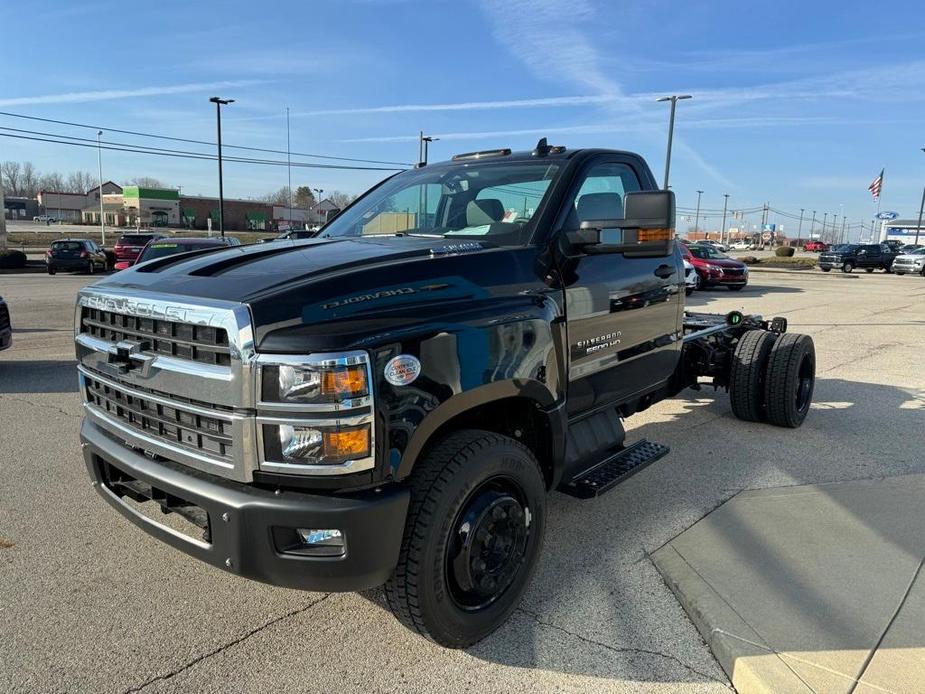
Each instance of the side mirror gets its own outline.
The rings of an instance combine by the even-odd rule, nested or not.
[[[674,249],[675,194],[671,191],[628,192],[624,197],[624,218],[582,221],[580,229],[567,232],[566,236],[571,245],[587,253],[622,253],[631,257],[668,256]]]

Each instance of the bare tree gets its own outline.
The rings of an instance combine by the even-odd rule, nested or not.
[[[58,172],[51,172],[53,173],[44,174],[38,177],[37,189],[53,192],[69,192],[63,176]]]
[[[2,177],[2,185],[7,195],[20,196],[21,174],[21,166],[19,162],[11,161],[4,161],[0,166],[0,177]]]
[[[82,193],[86,193],[92,188],[98,186],[98,181],[94,175],[85,171],[76,171],[68,174],[66,181],[66,187],[68,192]]]
[[[283,186],[278,190],[263,196],[262,200],[268,204],[282,206],[288,206],[290,199],[290,190],[288,186]]]
[[[32,163],[27,161],[23,163],[22,167],[20,189],[20,195],[27,197],[35,197],[41,188],[40,183],[40,175]]]
[[[340,191],[334,190],[325,198],[335,204],[336,207],[342,210],[348,205],[356,199],[357,195],[350,194]]]
[[[165,188],[166,186],[158,179],[151,177],[144,176],[140,177],[136,177],[129,180],[126,185],[132,185],[147,188]]]

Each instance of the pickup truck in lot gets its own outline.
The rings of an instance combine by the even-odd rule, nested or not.
[[[75,312],[76,353],[85,412],[80,434],[88,473],[101,496],[131,522],[179,550],[233,574],[286,587],[326,591],[361,590],[384,584],[388,606],[405,626],[447,647],[466,647],[495,630],[516,608],[536,567],[546,530],[547,494],[555,489],[581,499],[598,496],[668,453],[668,447],[645,440],[627,442],[622,420],[705,380],[729,391],[733,413],[740,419],[794,428],[807,417],[816,375],[812,338],[788,332],[785,319],[685,312],[683,260],[674,236],[674,193],[658,189],[650,169],[638,154],[602,149],[568,150],[542,141],[531,151],[496,150],[458,155],[450,161],[403,171],[375,186],[325,226],[317,238],[171,255],[128,269],[80,291]]]
[[[823,272],[828,272],[834,269],[839,269],[845,273],[850,273],[856,268],[863,269],[870,274],[876,269],[881,269],[886,272],[890,272],[896,253],[890,245],[884,244],[842,244],[833,247],[819,256],[818,265]]]

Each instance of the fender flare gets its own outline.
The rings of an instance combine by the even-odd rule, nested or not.
[[[517,397],[533,401],[549,421],[554,440],[560,440],[562,451],[553,451],[553,460],[561,460],[564,454],[565,429],[563,401],[557,402],[554,395],[545,384],[535,380],[511,379],[488,383],[452,396],[427,415],[416,429],[403,453],[396,475],[396,479],[404,479],[410,474],[426,445],[440,428],[454,418],[482,405],[506,398]]]

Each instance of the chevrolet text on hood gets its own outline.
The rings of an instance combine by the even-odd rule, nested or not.
[[[659,190],[643,158],[623,151],[551,147],[543,140],[531,152],[480,151],[390,177],[350,205],[314,239],[180,253],[142,263],[81,290],[75,311],[75,340],[85,413],[81,434],[87,468],[100,495],[129,521],[179,550],[236,575],[287,587],[329,591],[361,590],[384,584],[390,610],[409,628],[447,647],[466,647],[495,630],[518,605],[539,559],[545,530],[547,493],[556,489],[577,498],[597,497],[669,452],[660,443],[625,440],[623,419],[702,381],[729,389],[733,412],[741,419],[797,428],[810,411],[816,358],[811,338],[787,332],[786,319],[685,312],[685,271],[674,236],[674,193]]]

